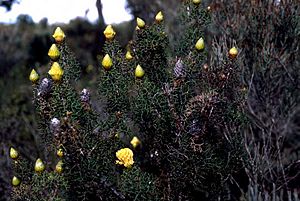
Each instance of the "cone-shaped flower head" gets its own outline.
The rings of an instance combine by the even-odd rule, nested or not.
[[[238,53],[238,51],[236,47],[232,47],[229,51],[229,57],[232,59],[236,58],[236,57]]]
[[[133,56],[132,56],[130,51],[128,50],[126,53],[125,57],[128,61],[129,60],[133,59]]]
[[[116,164],[123,165],[127,168],[130,168],[134,163],[133,157],[133,153],[131,149],[127,148],[122,148],[124,149],[121,149],[116,152],[116,156],[118,159],[117,161],[116,159]]]
[[[63,31],[60,27],[57,27],[55,30],[53,35],[52,35],[55,40],[58,44],[62,42],[63,42],[64,38],[65,40],[65,35]]]
[[[37,80],[38,82],[39,76],[38,74],[33,68],[29,76],[29,80],[33,83],[36,83]]]
[[[163,21],[164,17],[161,11],[159,11],[155,17],[156,22],[160,23],[161,22]]]
[[[35,164],[34,168],[37,173],[43,172],[45,170],[45,166],[43,162],[40,158],[38,158],[35,163]]]
[[[50,70],[49,69],[48,73],[52,78],[55,81],[60,81],[62,77],[64,72],[63,70],[57,62],[53,62],[53,63]]]
[[[80,99],[82,102],[89,103],[91,95],[90,96],[90,91],[88,89],[84,88],[81,92],[80,97]]]
[[[61,158],[63,157],[64,153],[62,148],[59,148],[57,151],[57,156]]]
[[[173,73],[176,79],[177,78],[184,77],[186,76],[186,72],[184,63],[183,63],[182,59],[179,58],[176,63],[174,68]]]
[[[52,44],[52,45],[49,50],[48,52],[48,56],[50,57],[52,61],[57,61],[59,59],[60,55],[59,49],[57,48],[56,44]]]
[[[193,0],[193,3],[197,5],[201,3],[201,0]]]
[[[62,160],[59,160],[55,167],[55,171],[58,173],[62,173],[63,169],[63,164]]]
[[[15,176],[13,177],[11,182],[13,186],[18,186],[21,182],[21,180],[17,177]]]
[[[38,92],[38,96],[44,96],[48,95],[51,90],[52,86],[52,82],[51,80],[47,78],[43,78],[39,86]]]
[[[138,17],[137,16],[136,22],[137,20],[137,26],[140,28],[144,28],[145,26],[145,21]]]
[[[105,32],[103,32],[107,40],[113,40],[116,34],[116,33],[113,28],[112,25],[108,25],[104,31]]]
[[[16,150],[12,147],[10,147],[9,154],[10,154],[10,158],[14,159],[14,160],[18,158],[19,156],[19,154],[17,150]]]
[[[134,136],[130,142],[133,147],[135,148],[141,144],[140,140],[135,136]]]
[[[61,123],[59,119],[55,117],[51,119],[50,124],[50,130],[52,133],[53,134],[56,136],[58,135],[60,129]]]
[[[102,66],[107,70],[108,70],[112,67],[113,63],[111,57],[110,58],[109,54],[106,54],[103,59],[102,62]]]
[[[202,37],[196,42],[195,47],[197,50],[203,50],[205,47],[204,40]]]
[[[137,65],[136,69],[135,70],[135,76],[138,78],[142,78],[143,77],[145,73],[143,69],[140,65]]]

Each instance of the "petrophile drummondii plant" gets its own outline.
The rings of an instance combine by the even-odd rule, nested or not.
[[[75,87],[81,74],[79,64],[68,46],[68,37],[60,27],[56,28],[53,34],[53,42],[48,53],[49,59],[48,72],[43,74],[37,69],[32,69],[29,78],[32,83],[35,107],[39,126],[38,134],[41,139],[43,151],[36,157],[35,161],[29,161],[19,153],[17,147],[10,147],[10,157],[14,167],[12,178],[12,200],[111,200],[231,200],[230,196],[238,176],[244,174],[243,162],[247,156],[244,146],[242,130],[249,121],[244,112],[246,94],[247,90],[243,81],[242,59],[244,55],[242,49],[234,39],[223,37],[212,39],[205,34],[211,23],[211,7],[205,7],[201,1],[184,0],[180,9],[177,21],[182,24],[172,45],[164,28],[164,12],[159,10],[151,23],[145,21],[141,18],[136,18],[136,28],[133,40],[123,49],[114,37],[118,34],[110,24],[103,32],[106,39],[103,49],[103,54],[99,61],[99,69],[97,91],[91,91],[83,87],[79,92]],[[101,107],[101,114],[93,106],[91,96],[95,97]]]

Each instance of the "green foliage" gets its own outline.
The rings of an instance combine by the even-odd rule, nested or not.
[[[119,187],[124,194],[128,197],[132,198],[132,200],[160,200],[159,190],[156,185],[157,185],[154,177],[151,173],[144,172],[136,166],[131,169],[125,170],[121,176],[119,184],[120,185]]]
[[[19,187],[14,187],[12,192],[12,196],[13,200],[29,200],[36,201],[41,200],[45,201],[48,200],[63,201],[68,200],[68,194],[66,194],[67,191],[69,187],[68,184],[63,176],[57,173],[50,172],[48,173],[44,172],[39,174],[36,173],[32,175],[30,182],[26,183],[23,180]]]

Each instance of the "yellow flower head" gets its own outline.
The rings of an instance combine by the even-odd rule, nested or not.
[[[129,60],[133,59],[133,57],[130,52],[129,49],[126,53],[125,57],[128,61]]]
[[[52,78],[55,81],[60,81],[64,72],[63,70],[57,62],[53,62],[53,63],[50,70],[49,69],[48,73]]]
[[[203,50],[205,47],[204,40],[202,37],[196,42],[195,47],[197,50]]]
[[[45,170],[45,166],[43,162],[40,158],[38,158],[35,163],[35,164],[34,168],[37,173],[43,172]]]
[[[193,3],[197,5],[201,3],[201,0],[193,0]]]
[[[111,57],[110,58],[109,54],[106,54],[103,59],[102,62],[102,66],[107,70],[108,70],[112,67],[113,63]]]
[[[139,65],[138,64],[135,70],[135,76],[138,78],[142,78],[143,77],[145,73],[141,66]]]
[[[18,158],[19,156],[19,154],[17,150],[16,150],[12,147],[10,147],[10,153],[9,151],[10,157],[10,158],[14,159],[14,160]]]
[[[57,151],[57,156],[61,158],[62,156],[63,158],[64,152],[63,154],[63,149],[61,148],[60,147]]]
[[[65,35],[61,28],[59,27],[58,26],[55,30],[53,35],[52,35],[55,40],[58,44],[62,42],[64,40],[65,36]]]
[[[62,165],[63,167],[63,164],[62,160],[59,160],[55,168],[55,171],[60,174],[61,172],[62,174],[63,169]]]
[[[39,76],[37,72],[33,69],[32,70],[29,76],[29,80],[33,83],[35,83],[39,78]]]
[[[232,47],[229,51],[229,57],[232,59],[236,58],[236,57],[238,53],[238,51],[236,47]]]
[[[59,59],[60,55],[59,49],[57,48],[56,44],[52,44],[52,45],[49,50],[48,52],[48,56],[50,57],[52,61],[57,61]]]
[[[145,26],[145,21],[138,17],[137,17],[136,21],[137,19],[137,26],[140,28],[144,28]]]
[[[12,181],[11,181],[13,186],[18,186],[21,182],[21,181],[18,177],[14,176],[12,179]]]
[[[163,21],[164,17],[161,11],[159,11],[155,17],[156,22],[160,23],[161,22]]]
[[[123,165],[127,168],[130,168],[134,163],[133,157],[133,153],[131,149],[127,148],[122,148],[124,149],[121,149],[116,152],[116,156],[118,159],[117,161],[116,159],[116,164]]]
[[[104,31],[105,32],[103,32],[107,40],[111,40],[114,39],[114,38],[116,34],[116,33],[112,27],[112,25],[108,25]]]
[[[140,141],[136,136],[134,136],[131,141],[132,142],[130,142],[133,147],[135,148],[142,143]]]

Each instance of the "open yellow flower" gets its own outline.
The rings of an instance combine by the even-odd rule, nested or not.
[[[35,163],[35,164],[34,168],[37,173],[40,173],[44,171],[45,170],[45,166],[43,162],[40,158],[38,158]]]
[[[103,59],[102,62],[102,66],[107,70],[108,70],[112,67],[113,63],[111,57],[110,58],[109,54],[106,54]]]
[[[196,42],[195,47],[197,50],[203,50],[205,47],[204,40],[202,37]]]
[[[137,65],[136,69],[135,70],[135,76],[138,78],[142,78],[143,77],[145,73],[143,69],[140,65]]]
[[[65,34],[64,33],[60,27],[57,27],[55,30],[53,35],[52,35],[55,40],[57,43],[61,43],[65,38]]]
[[[133,57],[130,52],[129,49],[126,53],[125,57],[128,61],[129,60],[133,59]]]
[[[163,21],[164,17],[161,11],[159,11],[155,17],[156,22],[160,23],[161,22]]]
[[[15,175],[12,179],[12,185],[14,186],[18,186],[21,182],[21,180],[17,177]]]
[[[19,154],[17,150],[16,150],[12,147],[10,147],[10,152],[9,150],[10,158],[11,158],[15,160],[16,159],[19,157]]]
[[[141,144],[140,140],[135,136],[134,136],[130,142],[133,147],[135,148]]]
[[[136,21],[137,19],[137,26],[140,28],[144,28],[145,26],[145,21],[138,17],[137,17]]]
[[[49,50],[48,52],[48,56],[50,57],[52,61],[57,61],[59,59],[60,55],[59,49],[57,48],[56,44],[52,44],[52,45]]]
[[[33,69],[32,70],[29,76],[29,80],[33,83],[35,83],[39,78],[39,76],[37,72]]]
[[[236,58],[236,57],[238,53],[238,51],[236,47],[232,47],[229,51],[229,57],[232,59]]]
[[[116,164],[123,165],[127,168],[130,168],[134,163],[133,157],[133,153],[131,149],[127,148],[122,148],[124,149],[121,149],[116,152],[116,156],[118,159],[117,161],[116,159]]]
[[[55,81],[60,81],[62,77],[64,72],[63,70],[57,62],[53,62],[53,63],[50,70],[49,69],[48,73],[52,78]]]
[[[104,31],[105,32],[103,32],[107,40],[111,40],[114,39],[114,38],[116,34],[116,33],[113,28],[112,25],[108,25]]]

